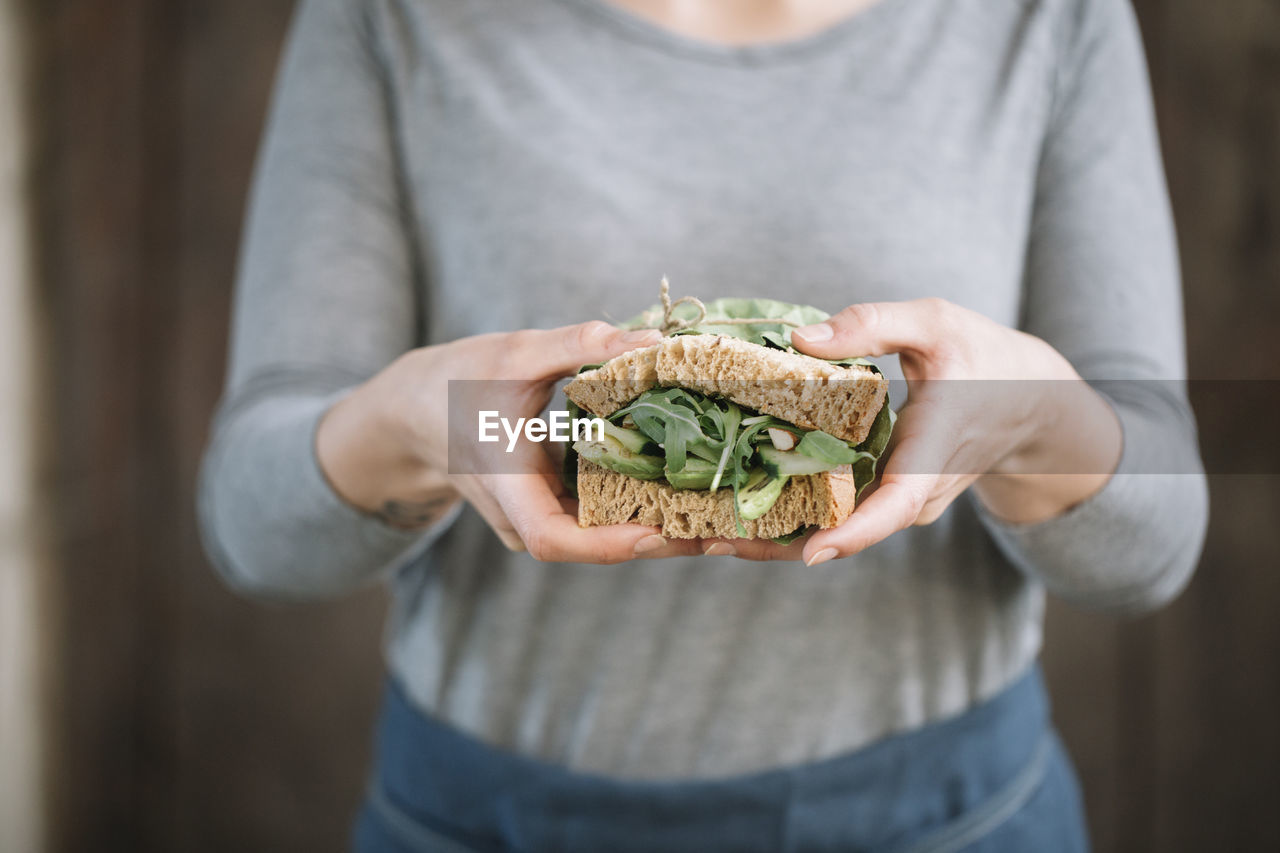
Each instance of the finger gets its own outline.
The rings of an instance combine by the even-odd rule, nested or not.
[[[491,478],[490,490],[532,555],[538,560],[613,564],[667,548],[673,552],[698,553],[688,546],[675,547],[661,536],[659,527],[626,524],[587,528],[580,528],[575,517],[566,513],[542,476],[535,474],[496,475]]]
[[[862,303],[848,306],[825,322],[795,329],[791,340],[800,351],[819,357],[833,359],[864,356],[877,356],[889,353],[912,352],[927,353],[939,341],[952,334],[953,306],[941,299],[922,299],[900,302]]]
[[[512,333],[508,340],[508,354],[513,372],[510,378],[547,379],[569,375],[577,371],[582,365],[606,361],[635,348],[656,345],[662,338],[661,332],[654,329],[626,331],[600,321],[593,321],[549,330],[528,330]]]
[[[698,539],[669,539],[664,546],[638,554],[634,558],[643,560],[667,558],[681,556],[693,556],[703,554],[703,547]]]
[[[916,521],[915,525],[928,525],[936,521],[963,492],[978,478],[974,475],[953,475],[944,478],[927,502]]]
[[[807,565],[815,565],[839,557],[855,554],[883,540],[892,534],[913,525],[928,501],[932,487],[938,478],[934,475],[909,474],[885,479],[878,490],[855,510],[848,520],[838,527],[815,533],[805,545],[803,557]]]
[[[553,494],[559,498],[568,496],[568,487],[565,481],[563,469],[564,461],[564,448],[550,442],[540,445],[546,460],[545,466],[540,462],[542,474]]]
[[[668,539],[667,545],[635,555],[637,559],[653,559],[677,556],[690,556],[704,553],[699,540]],[[576,519],[578,515],[578,501],[565,494],[556,496],[562,511],[571,517]]]
[[[490,494],[471,476],[459,476],[456,481],[457,488],[467,502],[471,504],[507,548],[517,552],[526,550],[525,546],[511,522]]]
[[[801,561],[805,537],[787,545],[778,544],[768,540],[758,540],[714,538],[702,540],[702,553],[709,556],[732,556],[753,561]]]
[[[840,527],[816,532],[805,545],[804,557],[806,564],[813,565],[832,559],[857,553],[898,531],[915,524],[927,503],[939,491],[941,478],[956,450],[957,438],[948,428],[945,417],[939,417],[936,410],[909,405],[904,410],[899,424],[903,433],[900,444],[888,461],[878,487],[871,495],[858,503],[852,515]]]

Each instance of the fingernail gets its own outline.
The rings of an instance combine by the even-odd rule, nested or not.
[[[662,547],[667,544],[667,540],[660,535],[652,534],[638,541],[634,547],[634,552],[636,555],[652,551]]]
[[[827,548],[819,551],[806,561],[806,565],[811,567],[828,561],[837,556],[837,550],[832,548]]]
[[[621,339],[623,343],[634,344],[644,343],[651,340],[655,341],[662,335],[657,329],[632,330],[624,334]]]
[[[831,326],[827,322],[799,328],[793,331],[793,336],[798,336],[810,342],[819,342],[829,340],[833,337],[834,332]]]
[[[704,550],[704,555],[711,556],[732,556],[736,554],[736,549],[727,543],[713,543]]]

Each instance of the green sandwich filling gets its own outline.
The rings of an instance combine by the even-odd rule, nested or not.
[[[603,438],[574,442],[573,452],[600,466],[640,480],[664,480],[674,488],[714,491],[723,488],[733,489],[736,514],[741,521],[759,519],[775,504],[789,477],[819,474],[843,465],[851,465],[858,494],[874,479],[877,462],[888,441],[895,415],[887,404],[882,407],[866,440],[856,445],[819,430],[805,430],[782,420],[747,409],[730,401],[679,388],[654,388],[605,419]],[[570,417],[584,417],[583,412],[570,401]]]
[[[740,536],[747,535],[740,521],[759,519],[774,505],[790,477],[822,473],[846,464],[851,465],[858,496],[874,480],[877,464],[888,443],[896,417],[886,398],[867,438],[857,446],[821,430],[807,430],[722,399],[679,388],[653,388],[606,419],[604,440],[576,442],[566,455],[564,478],[571,492],[576,492],[577,454],[601,466],[636,479],[663,480],[675,488],[707,490],[732,489]],[[725,298],[707,302],[702,320],[696,318],[697,309],[687,303],[675,306],[675,317],[692,323],[674,334],[720,334],[739,338],[769,348],[798,352],[791,342],[791,328],[824,321],[830,316],[819,309],[766,299]],[[662,310],[655,306],[624,325],[630,328],[653,327],[662,317]],[[875,365],[863,358],[831,360],[836,365],[863,364],[875,370]],[[728,324],[725,319],[776,318],[775,322]],[[802,529],[774,540],[784,544],[807,532]],[[569,400],[570,417],[582,417],[584,412]]]

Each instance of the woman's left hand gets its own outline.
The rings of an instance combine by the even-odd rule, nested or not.
[[[1010,522],[1029,523],[1052,518],[1098,491],[1108,480],[1119,459],[1122,440],[1121,426],[1109,404],[1080,378],[1069,362],[1046,342],[939,298],[913,301],[851,305],[824,323],[796,329],[792,338],[798,350],[827,359],[898,353],[909,392],[909,402],[901,409],[879,485],[840,527],[819,531],[787,547],[761,541],[721,541],[708,553],[732,553],[751,559],[803,559],[809,566],[858,552],[909,526],[934,522],[958,496],[975,483],[978,496],[993,514]]]

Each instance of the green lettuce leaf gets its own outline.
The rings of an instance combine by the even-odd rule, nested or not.
[[[772,538],[771,541],[779,545],[788,545],[807,534],[813,530],[817,529],[816,526],[803,526],[788,534]]]
[[[577,483],[578,455],[572,443],[566,443],[561,468],[561,480],[574,500],[578,498]],[[566,398],[566,410],[571,421],[584,417],[584,412],[573,400]]]
[[[683,329],[675,334],[716,334],[734,337],[764,346],[799,353],[790,340],[794,326],[784,323],[756,323],[744,325],[716,323],[717,320],[763,318],[788,321],[797,325],[809,325],[829,319],[830,314],[814,307],[761,298],[730,298],[718,299],[705,303],[706,315],[697,325]],[[653,306],[622,325],[627,329],[659,327],[663,320],[661,306]],[[685,303],[673,307],[673,317],[686,321],[693,321],[698,315],[697,306]],[[873,363],[864,358],[847,358],[826,360],[843,367],[858,364],[877,369]]]
[[[858,446],[858,450],[867,452],[878,458],[883,454],[889,442],[897,417],[896,413],[890,408],[887,394],[886,400],[874,421],[867,438]]]
[[[800,453],[822,462],[828,463],[833,467],[843,464],[852,464],[858,457],[860,452],[846,442],[823,431],[815,430],[804,434],[795,449]]]

